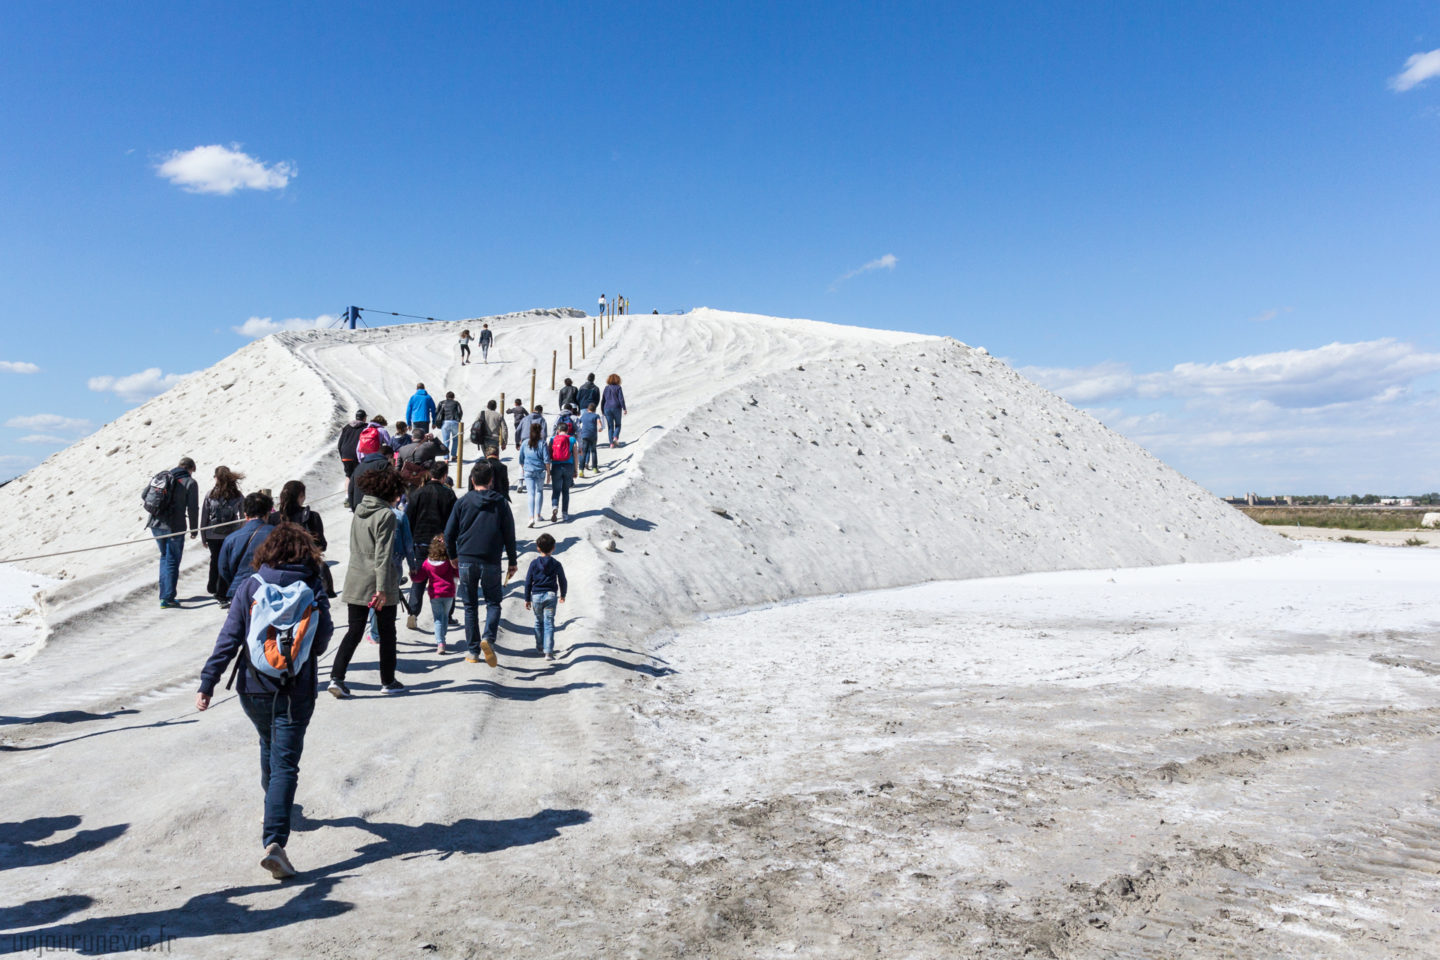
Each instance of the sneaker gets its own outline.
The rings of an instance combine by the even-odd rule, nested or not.
[[[436,651],[435,651],[437,655],[442,655],[446,654],[446,646],[444,642],[439,642],[436,646]]]
[[[550,519],[552,523],[558,522],[558,510],[552,510],[552,515]]]
[[[375,634],[371,633],[367,635],[368,642],[373,645],[378,645],[379,641]]]
[[[480,645],[481,649],[481,653],[488,665],[493,668],[498,667],[498,660],[492,646],[488,640],[482,639]]]
[[[410,614],[407,618],[406,624],[408,629],[413,631],[418,630],[417,617],[415,614]]]
[[[160,609],[177,609],[181,607],[180,602],[173,600],[160,600]]]
[[[556,655],[553,651],[545,655],[549,661],[553,661],[556,659]]]
[[[466,662],[470,664],[477,664],[480,662],[480,658],[473,654],[467,654],[466,658]]]
[[[532,517],[529,522],[528,525],[529,528],[534,528],[536,525],[536,518]]]
[[[283,847],[277,843],[271,843],[267,847],[260,864],[263,868],[269,871],[274,879],[280,880],[294,877],[296,873],[287,856]]]
[[[570,518],[568,514],[564,514],[561,519],[561,521],[566,523],[570,522]]]
[[[330,694],[337,699],[346,699],[352,696],[351,692],[346,684],[341,680],[332,678],[327,689]]]
[[[403,692],[405,688],[403,684],[397,679],[381,686],[382,693],[389,694],[393,694]]]

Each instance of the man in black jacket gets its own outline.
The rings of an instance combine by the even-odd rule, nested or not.
[[[503,495],[507,503],[511,503],[508,469],[504,463],[500,460],[498,448],[493,445],[485,447],[485,460],[490,463],[492,468],[492,477],[491,488]]]
[[[179,568],[183,552],[187,520],[191,539],[199,535],[199,507],[198,486],[192,477],[197,467],[191,458],[183,457],[175,468],[170,469],[170,493],[162,508],[150,516],[146,526],[155,538],[160,553],[159,584],[159,596],[161,609],[179,608],[180,604],[176,598]],[[152,480],[142,492],[142,501],[145,500],[156,480]]]
[[[595,374],[590,372],[585,383],[578,388],[575,399],[578,410],[583,411],[587,410],[590,404],[594,403],[598,410],[601,400],[601,391],[595,383]]]
[[[498,634],[503,584],[500,571],[500,557],[503,549],[508,558],[507,582],[518,570],[513,514],[503,496],[492,488],[493,468],[488,460],[482,460],[473,467],[470,476],[470,491],[458,501],[447,523],[445,533],[447,552],[458,568],[457,595],[464,607],[465,634],[469,648],[468,662],[477,663],[482,656],[491,667],[498,665],[492,644]],[[479,620],[477,587],[483,595],[486,605],[486,619],[482,635]]]
[[[347,481],[353,474],[359,459],[357,452],[358,441],[361,433],[369,423],[365,410],[357,410],[355,414],[355,420],[343,427],[340,433],[338,444],[338,450]]]
[[[445,398],[437,407],[436,417],[441,425],[441,439],[447,449],[447,457],[452,461],[458,455],[457,442],[460,435],[460,424],[463,419],[463,410],[461,405],[455,398],[453,391],[446,393]]]
[[[428,481],[409,498],[406,515],[410,523],[414,545],[410,567],[417,572],[428,557],[430,545],[435,536],[443,534],[457,499],[453,491],[444,483],[447,471],[444,464],[436,463],[431,466]],[[421,574],[413,579],[409,601],[410,610],[420,611],[427,579]],[[415,614],[411,614],[407,620],[407,628],[417,629]]]

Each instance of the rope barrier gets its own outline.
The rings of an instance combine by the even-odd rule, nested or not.
[[[129,545],[143,544],[174,537],[183,537],[189,534],[231,525],[244,520],[217,523],[184,531],[153,536],[147,539],[138,539],[31,556],[0,559],[0,564],[17,563],[94,551]],[[317,498],[313,503],[317,504],[341,495],[348,491],[340,491]]]

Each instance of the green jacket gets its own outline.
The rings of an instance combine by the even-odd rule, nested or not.
[[[393,555],[397,521],[391,507],[374,496],[365,495],[355,510],[351,525],[349,542],[350,558],[340,599],[347,604],[367,605],[376,591],[384,592],[387,607],[398,602],[398,568]]]

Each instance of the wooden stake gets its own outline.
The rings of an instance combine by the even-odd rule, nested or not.
[[[535,394],[536,376],[537,372],[535,368],[532,368],[532,384],[530,394],[530,409],[534,409],[535,400],[534,399]]]
[[[463,423],[459,424],[460,432],[457,439],[456,482],[456,488],[464,492],[463,469],[464,458],[463,458],[465,434]]]
[[[558,358],[558,350],[552,350],[552,380],[551,389],[553,392],[556,388],[556,374]]]
[[[573,334],[567,338],[568,342],[568,369],[574,370],[573,355]]]
[[[583,328],[583,324],[581,326],[580,324],[581,334],[582,361],[586,356],[586,348]]]

